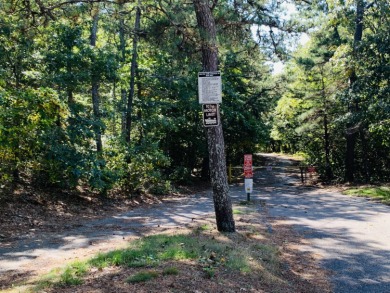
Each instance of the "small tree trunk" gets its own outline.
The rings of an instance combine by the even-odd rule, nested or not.
[[[91,72],[92,82],[92,89],[91,89],[94,120],[100,123],[100,112],[99,83],[99,79],[98,74],[100,73]],[[90,41],[90,45],[93,47],[96,47],[97,33],[99,17],[99,11],[96,11],[93,17],[93,21],[91,29]],[[101,136],[101,130],[100,126],[95,126],[95,136],[97,151],[99,153],[103,152],[103,148]],[[94,57],[92,57],[92,62],[95,62]]]
[[[369,153],[366,135],[365,134],[364,128],[360,128],[360,129],[359,133],[362,145],[363,160],[363,163],[365,183],[369,183],[371,181],[370,166]]]
[[[137,50],[139,34],[140,26],[141,10],[139,6],[137,6],[136,11],[136,16],[134,28],[133,47],[131,66],[131,70],[130,83],[129,93],[127,102],[126,121],[126,134],[125,139],[127,143],[130,143],[131,133],[132,114],[133,108],[133,101],[135,89],[135,79],[137,64]]]
[[[354,174],[355,166],[355,149],[357,137],[357,132],[347,130],[353,127],[353,123],[349,123],[347,126],[346,137],[346,145],[345,168],[345,182],[353,182],[355,178]],[[362,39],[363,31],[364,5],[364,0],[356,0],[356,7],[355,28],[353,48],[353,58],[356,59],[356,57],[358,46]],[[352,68],[352,72],[349,79],[350,85],[350,89],[354,92],[354,86],[357,80],[355,68]],[[356,114],[359,110],[359,101],[355,99],[349,106],[349,112]]]
[[[235,232],[235,225],[233,217],[231,200],[228,194],[229,188],[227,180],[227,176],[225,152],[223,132],[221,123],[218,127],[210,127],[206,129],[207,134],[209,157],[210,172],[213,191],[213,197],[218,231],[225,232]],[[209,1],[203,0],[195,0],[193,1],[202,42],[202,62],[204,71],[216,71],[218,68],[218,51],[216,43],[216,31],[215,22],[210,8],[208,5]]]
[[[142,83],[141,83],[138,70],[136,72],[136,76],[137,84],[136,82],[137,90],[137,94],[138,100],[141,100],[142,98]],[[145,134],[145,130],[141,123],[140,123],[139,132],[139,137],[138,144],[141,145],[143,140],[144,140]],[[137,120],[138,122],[141,122],[143,118],[142,111],[142,107],[139,107],[136,116],[137,114]]]
[[[127,92],[125,89],[121,89],[121,98],[120,103],[121,121],[121,126],[122,138],[126,137],[126,106]]]
[[[100,108],[99,87],[99,83],[95,81],[95,82],[92,83],[92,96],[93,110],[95,121],[101,122],[100,121]],[[95,126],[96,130],[95,131],[95,138],[96,142],[97,152],[100,153],[104,150],[103,149],[101,134],[101,130],[100,126]]]
[[[328,127],[328,119],[327,114],[325,114],[323,119],[324,121],[324,136],[325,156],[325,172],[327,180],[331,180],[333,177],[333,175],[330,160],[330,137]]]
[[[112,116],[111,124],[112,132],[115,137],[117,136],[117,111],[118,105],[119,104],[115,103],[114,112]],[[112,97],[113,101],[117,101],[116,90],[116,80],[114,80],[113,84]]]
[[[74,96],[73,95],[73,91],[70,87],[69,85],[68,87],[67,92],[68,102],[67,100],[68,106],[72,109],[73,109],[73,105],[75,104]]]
[[[119,37],[120,41],[119,50],[121,54],[121,56],[120,61],[122,66],[124,66],[126,59],[126,50],[125,29],[125,25],[124,20],[122,15],[120,13],[119,25]],[[126,103],[127,93],[126,89],[122,88],[121,89],[121,93],[120,97],[121,97],[119,109],[121,116],[121,129],[122,137],[125,138],[126,136]],[[120,12],[123,10],[124,5],[122,1],[119,4],[119,8]]]
[[[330,136],[328,126],[328,104],[326,96],[326,89],[325,84],[323,67],[321,67],[321,93],[323,101],[324,111],[323,117],[324,137],[325,162],[325,172],[326,180],[331,180],[333,176],[332,171],[330,160]]]

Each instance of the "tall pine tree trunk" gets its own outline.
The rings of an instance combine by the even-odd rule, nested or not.
[[[324,137],[325,157],[325,172],[327,180],[331,180],[333,178],[333,174],[331,165],[330,160],[330,138],[328,126],[328,118],[326,113],[325,113],[323,118],[324,130]]]
[[[233,217],[231,201],[229,195],[229,188],[227,180],[227,176],[225,152],[223,132],[221,123],[218,127],[207,127],[207,134],[210,170],[213,192],[213,197],[218,231],[225,232],[235,232],[235,225]],[[215,21],[213,17],[211,9],[208,5],[209,1],[205,0],[195,0],[193,1],[202,42],[202,62],[204,71],[209,72],[218,70],[218,49],[216,43],[216,32]]]
[[[92,82],[92,90],[91,88],[94,121],[100,123],[100,109],[99,86],[99,72],[91,72]],[[94,12],[92,25],[91,29],[90,42],[91,47],[96,47],[97,34],[99,17],[99,10]],[[97,150],[98,153],[102,153],[103,149],[101,134],[101,130],[100,125],[95,127],[95,138]],[[93,56],[92,58],[92,62],[95,61]]]
[[[130,79],[130,85],[129,92],[127,100],[126,123],[126,133],[125,138],[126,142],[130,143],[131,135],[132,114],[133,110],[133,103],[135,88],[135,81],[137,65],[137,49],[139,36],[141,12],[140,5],[136,6],[136,16],[134,28],[133,47],[131,66],[130,70],[131,74]]]
[[[120,17],[119,22],[119,38],[120,42],[119,46],[119,50],[121,54],[120,62],[123,67],[126,61],[126,50],[125,29],[125,25],[123,17],[121,14],[124,8],[124,5],[122,1],[119,4],[119,12]],[[121,89],[121,96],[120,105],[119,109],[121,114],[121,128],[122,138],[126,137],[126,101],[127,93],[126,89],[122,88]]]
[[[347,125],[346,138],[346,145],[345,168],[345,182],[353,182],[355,178],[354,169],[355,171],[355,150],[358,133],[358,129],[355,128],[353,121]],[[363,31],[364,5],[364,0],[356,0],[356,6],[355,29],[353,47],[353,59],[356,60],[357,58],[357,54],[358,46],[362,39]],[[350,91],[353,96],[355,95],[355,88],[357,80],[358,80],[355,67],[353,66],[351,74],[349,79],[350,87]],[[354,96],[349,105],[349,112],[352,113],[352,117],[356,115],[359,111],[359,99]]]
[[[330,161],[330,139],[328,115],[328,102],[326,96],[326,89],[325,84],[323,67],[321,67],[321,93],[323,101],[324,111],[323,117],[324,137],[325,162],[325,172],[326,178],[328,181],[332,179],[333,178],[333,174]]]

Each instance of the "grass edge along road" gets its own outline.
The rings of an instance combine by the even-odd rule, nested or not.
[[[291,248],[301,241],[297,235],[288,237],[281,235],[276,231],[287,231],[282,229],[269,233],[255,207],[261,203],[254,202],[248,205],[234,206],[238,233],[218,233],[212,217],[199,220],[179,229],[170,229],[162,233],[149,235],[130,242],[128,248],[108,252],[83,261],[78,261],[56,269],[34,281],[6,292],[96,292],[97,288],[103,292],[193,292],[194,288],[201,292],[237,292],[241,291],[258,292],[330,292],[325,275],[310,256],[301,254]],[[305,263],[297,270],[294,265]],[[319,290],[318,282],[323,285]]]
[[[351,196],[356,196],[369,198],[380,201],[381,203],[385,204],[390,205],[390,186],[389,186],[383,185],[385,186],[369,186],[353,187],[347,188],[347,189],[343,191],[343,194]]]

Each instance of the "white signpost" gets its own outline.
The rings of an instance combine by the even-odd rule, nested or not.
[[[215,104],[222,103],[222,87],[221,74],[219,70],[214,72],[198,72],[198,84],[199,104]]]
[[[247,200],[249,203],[250,199],[250,195],[253,191],[253,165],[252,154],[245,154],[244,157],[244,168],[245,186],[245,190],[247,194]]]

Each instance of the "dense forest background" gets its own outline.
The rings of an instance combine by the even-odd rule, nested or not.
[[[83,186],[104,194],[118,188],[134,193],[140,192],[167,193],[174,182],[188,182],[197,178],[208,178],[208,163],[207,144],[197,94],[197,73],[202,71],[200,51],[201,43],[192,1],[64,0],[5,0],[0,2],[0,179],[1,189],[7,189],[20,182],[39,187],[56,187],[70,189]],[[387,0],[316,0],[277,1],[271,0],[225,1],[206,1],[212,8],[217,27],[220,69],[223,77],[223,101],[221,111],[228,163],[242,165],[243,154],[259,151],[279,151],[302,154],[307,164],[316,165],[323,179],[330,182],[377,182],[390,180],[390,7]],[[281,74],[273,74],[272,62],[282,60],[287,64]],[[311,39],[303,45],[297,42],[301,33],[307,33]]]

